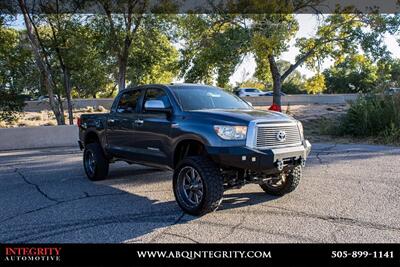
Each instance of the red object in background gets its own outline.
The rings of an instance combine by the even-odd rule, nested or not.
[[[81,125],[81,120],[78,116],[77,121],[77,126],[80,127]]]
[[[280,112],[282,111],[281,108],[282,107],[276,104],[272,104],[269,108],[269,110]]]

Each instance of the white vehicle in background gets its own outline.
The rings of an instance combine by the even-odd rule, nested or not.
[[[386,89],[384,92],[385,95],[391,95],[400,94],[400,88],[388,88],[390,89]]]
[[[236,94],[240,97],[244,97],[248,96],[253,97],[263,96],[267,93],[255,88],[239,88],[238,90],[237,88]]]

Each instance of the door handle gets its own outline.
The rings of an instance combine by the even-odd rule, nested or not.
[[[139,119],[138,119],[133,122],[138,125],[143,125],[144,121]]]

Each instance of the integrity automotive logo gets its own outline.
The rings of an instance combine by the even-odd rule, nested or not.
[[[2,256],[4,262],[42,262],[61,261],[61,247],[5,247],[5,252]]]

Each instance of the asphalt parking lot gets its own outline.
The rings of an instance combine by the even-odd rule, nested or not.
[[[356,145],[315,144],[299,188],[295,192],[280,198],[268,196],[256,185],[249,185],[239,190],[227,191],[221,207],[218,211],[201,217],[186,216],[175,203],[171,187],[171,173],[137,165],[119,163],[111,166],[109,179],[94,183],[86,179],[81,162],[81,152],[76,148],[61,148],[0,152],[0,243],[25,242],[29,243],[52,242],[112,243],[131,242],[154,242],[158,243],[193,242],[350,242],[400,242],[400,148],[380,146]]]

